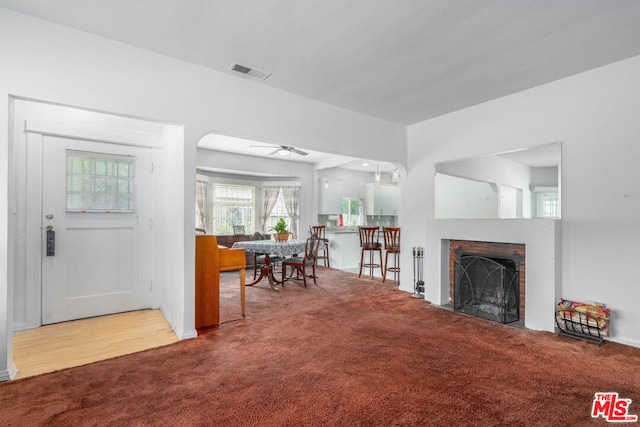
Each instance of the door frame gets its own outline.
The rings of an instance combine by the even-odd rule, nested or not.
[[[42,262],[44,255],[42,231],[44,213],[42,209],[42,143],[43,135],[100,142],[108,144],[134,146],[150,148],[153,161],[154,172],[160,169],[157,152],[163,148],[164,137],[161,132],[162,127],[159,123],[102,113],[88,111],[36,102],[22,101],[22,105],[16,100],[16,122],[22,128],[14,130],[14,170],[16,195],[13,209],[17,228],[13,245],[15,249],[14,268],[14,294],[22,286],[24,309],[24,315],[16,321],[15,306],[14,313],[13,330],[27,329],[42,326],[42,290],[41,286]],[[162,281],[153,273],[154,290],[150,296],[154,308],[160,307],[162,295]],[[157,182],[161,182],[159,173],[154,173],[153,181],[153,199],[162,198],[162,193]],[[153,202],[152,219],[157,211],[157,202]],[[78,112],[86,114],[85,120],[78,120]]]
[[[46,249],[41,252],[42,325],[78,319],[151,308],[153,283],[153,255],[152,197],[153,193],[152,148],[100,142],[43,135],[42,192],[43,220],[41,241],[45,247],[47,227],[51,227],[56,235],[55,256],[46,256]],[[76,155],[112,159],[117,157],[133,164],[133,204],[127,212],[119,212],[115,206],[113,211],[95,212],[67,210],[65,196],[67,188],[68,157],[71,151]]]

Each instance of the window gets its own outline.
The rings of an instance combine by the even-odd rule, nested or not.
[[[276,225],[280,217],[284,218],[287,225],[288,230],[291,231],[292,229],[291,218],[288,213],[286,207],[283,195],[281,190],[278,195],[278,198],[276,203],[267,220],[266,228],[266,232],[270,233],[272,228]]]
[[[66,150],[66,211],[104,212],[134,212],[134,181],[135,157],[129,156],[90,152],[75,150]]]
[[[541,218],[560,218],[560,201],[557,187],[544,187],[540,186],[533,188],[533,202],[535,205],[535,216]]]
[[[344,226],[357,226],[362,225],[360,219],[360,200],[358,199],[343,197],[342,202],[342,208],[343,222]]]
[[[234,235],[234,226],[242,225],[247,233],[251,234],[254,230],[254,195],[255,191],[254,187],[249,186],[218,184],[214,184],[212,190],[212,219],[211,234],[220,235]]]
[[[538,193],[537,197],[538,217],[558,217],[558,200],[557,193]]]

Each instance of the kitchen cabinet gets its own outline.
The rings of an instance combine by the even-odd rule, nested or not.
[[[342,213],[343,183],[341,180],[328,180],[328,188],[325,188],[326,179],[321,179],[319,182],[319,214],[334,215]]]
[[[357,272],[359,267],[361,251],[359,243],[359,235],[356,231],[349,233],[327,233],[326,237],[329,241],[330,249],[329,251],[331,267],[336,269],[353,271]]]
[[[330,244],[330,259],[331,267],[341,270],[358,273],[359,269],[361,254],[361,250],[359,236],[359,232],[338,232],[336,233],[327,233],[326,236]],[[380,269],[375,269],[374,274],[375,277],[382,277]],[[368,275],[368,270],[364,270],[363,275],[367,272]],[[380,238],[382,242],[382,234]],[[376,260],[378,258],[376,254]]]
[[[400,203],[400,189],[398,186],[389,184],[384,184],[366,183],[366,215],[398,215]]]

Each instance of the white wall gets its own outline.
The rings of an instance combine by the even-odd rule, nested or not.
[[[181,186],[181,195],[168,202],[167,211],[171,216],[164,248],[166,262],[166,302],[173,315],[172,324],[180,337],[191,336],[194,331],[194,223],[196,156],[196,144],[203,135],[213,131],[259,140],[358,157],[365,147],[370,158],[406,164],[406,127],[365,116],[273,89],[267,86],[179,61],[0,8],[0,51],[3,59],[0,71],[0,135],[0,164],[5,171],[8,167],[10,95],[183,125],[184,133],[171,141],[176,151],[167,159],[172,181],[165,184]],[[8,282],[9,251],[12,246],[8,239],[8,174],[0,174],[0,381],[11,375],[12,283]]]
[[[498,190],[495,184],[463,178],[437,173],[434,180],[435,218],[499,218],[499,203]]]
[[[409,160],[408,179],[404,182],[403,193],[417,196],[402,199],[404,227],[413,230],[413,235],[426,237],[403,242],[403,258],[413,245],[433,245],[425,239],[434,233],[426,228],[439,227],[440,221],[432,221],[434,210],[433,180],[435,163],[466,156],[480,155],[547,143],[562,141],[562,242],[561,295],[566,298],[601,301],[612,309],[611,339],[640,347],[640,313],[637,309],[640,293],[636,270],[640,232],[640,192],[638,188],[640,173],[637,163],[640,156],[640,121],[637,116],[640,108],[640,56],[629,59],[545,85],[410,126],[408,132],[408,148]],[[440,292],[440,272],[426,268],[426,283],[433,295]],[[476,221],[474,227],[480,230],[491,225]],[[412,280],[403,272],[405,285]],[[411,259],[404,259],[404,264],[409,265]]]
[[[538,186],[557,187],[559,183],[558,182],[559,167],[532,167],[531,170],[531,186]]]
[[[520,204],[518,211],[523,213],[518,217],[531,217],[530,191],[531,173],[531,168],[522,164],[495,155],[468,158],[439,163],[436,168],[437,172],[457,177],[462,177],[493,184],[498,193],[498,197],[495,208],[495,214],[488,217],[499,218],[505,218],[501,213],[500,205],[502,197],[502,185],[522,190],[524,204]],[[466,215],[457,217],[472,218],[474,209],[471,202]],[[439,194],[444,199],[447,193],[442,190]],[[450,197],[455,197],[459,195],[454,193]],[[462,204],[464,198],[457,201]],[[438,216],[443,218],[455,216]],[[484,210],[482,214],[488,213]],[[475,216],[479,218],[486,216]],[[439,196],[437,200],[442,200]]]
[[[195,270],[192,262],[187,261],[187,250],[193,249],[193,260],[195,260],[195,248],[190,247],[189,235],[185,229],[188,225],[195,229],[195,172],[191,177],[181,166],[185,161],[185,131],[175,126],[165,126],[162,157],[157,160],[162,171],[160,175],[167,193],[162,199],[162,211],[165,215],[159,215],[154,220],[154,228],[163,230],[162,239],[156,248],[156,259],[163,259],[162,270],[158,274],[164,275],[163,286],[163,297],[161,303],[161,310],[179,338],[184,339],[195,336],[194,322],[194,293],[188,285],[189,281],[195,279],[188,273]],[[193,189],[192,210],[187,209],[179,203],[174,202],[181,200],[180,194],[187,204],[190,193],[184,191],[190,184]],[[179,263],[184,258],[184,264]],[[169,262],[174,259],[178,262]]]

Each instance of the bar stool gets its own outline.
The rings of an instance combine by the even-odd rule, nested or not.
[[[322,259],[324,266],[330,268],[329,251],[329,240],[325,238],[325,225],[317,226],[310,226],[309,229],[310,235],[316,235],[320,241],[319,252],[316,259],[318,260]]]
[[[384,273],[382,263],[382,246],[379,242],[379,227],[359,227],[359,232],[361,251],[361,256],[359,277],[361,277],[363,267],[365,268],[369,268],[371,277],[373,280],[373,268],[380,268],[382,273]],[[374,263],[374,255],[375,251],[379,253],[380,264]],[[368,252],[369,259],[367,263],[364,262],[365,252]]]
[[[400,228],[390,227],[383,227],[383,236],[385,251],[385,266],[383,274],[383,283],[385,282],[387,273],[389,271],[393,273],[394,281],[397,281],[400,271],[399,254],[400,256]],[[388,259],[391,253],[394,262],[392,267],[390,267]]]

